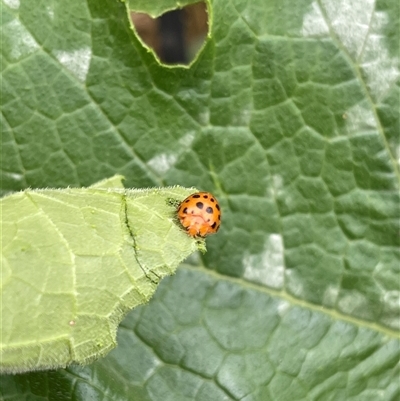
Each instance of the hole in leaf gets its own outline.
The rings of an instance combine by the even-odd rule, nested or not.
[[[208,31],[208,21],[207,6],[203,1],[199,3],[192,4],[180,9],[176,9],[165,13],[155,19],[145,13],[131,12],[131,19],[137,34],[145,46],[152,49],[161,62],[165,64],[172,65],[180,64],[187,65],[191,63],[196,57],[205,43]]]

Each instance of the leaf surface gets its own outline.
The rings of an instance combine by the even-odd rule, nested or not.
[[[195,190],[176,187],[172,188],[141,190],[128,190],[112,187],[118,176],[89,188],[54,190],[29,190],[10,195],[1,200],[2,264],[1,289],[2,315],[1,371],[6,372],[19,372],[63,367],[73,362],[84,364],[103,355],[116,345],[115,340],[117,326],[126,312],[138,305],[149,301],[162,277],[173,274],[179,263],[197,249],[196,242],[189,238],[176,222],[176,205]]]
[[[207,254],[191,259],[171,278],[164,279],[151,302],[131,313],[118,329],[118,347],[103,359],[87,367],[3,377],[3,398],[49,400],[56,392],[66,399],[197,400],[394,400],[399,398],[399,316],[400,312],[399,189],[399,9],[396,0],[317,1],[213,0],[208,7],[212,20],[208,40],[197,60],[188,68],[161,66],[135,36],[127,20],[126,4],[111,1],[59,2],[43,5],[21,0],[18,8],[9,0],[4,7],[2,65],[3,191],[45,187],[85,186],[116,173],[126,175],[128,187],[180,185],[211,191],[219,199],[224,217],[219,234],[207,239]],[[171,3],[157,2],[148,12],[154,15],[171,8]],[[14,31],[27,33],[22,42]]]

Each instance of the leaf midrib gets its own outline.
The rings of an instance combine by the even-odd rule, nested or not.
[[[200,271],[218,281],[225,281],[253,291],[256,291],[267,295],[273,298],[277,298],[287,302],[292,306],[297,306],[315,312],[321,313],[336,321],[342,321],[351,324],[360,328],[364,328],[381,333],[392,339],[400,339],[400,332],[385,326],[369,321],[364,320],[348,315],[341,313],[335,309],[328,308],[323,306],[311,303],[293,296],[288,293],[284,290],[275,290],[271,288],[256,284],[237,277],[223,275],[214,270],[208,269],[204,266],[197,267],[184,263],[179,268],[194,271]]]

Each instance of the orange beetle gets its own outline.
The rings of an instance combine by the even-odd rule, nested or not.
[[[193,237],[206,237],[206,236],[217,232],[221,223],[221,212],[220,207],[215,197],[211,193],[205,192],[198,192],[189,196],[179,205],[177,213],[181,224],[186,230],[189,235]]]

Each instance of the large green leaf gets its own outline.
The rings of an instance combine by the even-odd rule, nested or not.
[[[188,5],[193,3],[197,3],[197,1],[189,0],[161,0],[150,2],[146,0],[123,0],[128,4],[128,8],[136,12],[144,12],[150,15],[154,18],[159,16],[167,11],[178,8],[182,8]]]
[[[126,175],[128,187],[175,185],[194,186],[215,193],[223,209],[224,220],[219,234],[207,240],[208,253],[181,267],[175,277],[164,279],[150,304],[133,311],[119,328],[117,349],[92,365],[51,372],[2,377],[2,397],[8,400],[78,399],[185,400],[394,400],[399,398],[400,319],[399,182],[398,158],[399,140],[399,9],[396,1],[368,0],[311,1],[215,0],[208,5],[213,17],[209,41],[191,68],[162,67],[135,37],[127,18],[126,4],[110,1],[33,2],[2,0],[2,188],[4,192],[32,187],[85,186],[116,173]],[[160,13],[160,1],[151,14]]]

